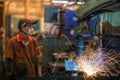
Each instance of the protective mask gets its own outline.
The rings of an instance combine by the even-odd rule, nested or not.
[[[29,30],[28,28],[28,35],[32,35],[34,31],[34,28],[30,28]]]

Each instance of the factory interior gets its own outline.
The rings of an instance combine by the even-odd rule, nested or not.
[[[120,80],[120,0],[0,0],[0,80]],[[28,36],[28,46],[32,44],[33,41],[29,42],[29,36],[33,38],[37,41],[38,47],[38,53],[40,50],[41,56],[34,59],[33,58],[37,53],[37,48],[32,47],[30,48],[26,48],[27,46],[20,42],[16,42],[10,41],[14,36],[19,35],[20,29],[24,31],[29,24],[27,21],[22,24],[21,28],[19,28],[19,24],[22,19],[30,20],[32,25],[33,29]],[[28,75],[30,69],[32,70],[31,64],[35,70],[35,76]],[[22,53],[22,56],[20,54],[21,50],[19,49],[23,49],[23,52],[29,51],[27,54]],[[33,61],[28,60],[26,63],[27,58],[26,55],[30,55],[29,59],[32,59]],[[17,46],[13,46],[18,43],[24,46],[23,47]],[[8,58],[11,53],[14,56]],[[22,60],[23,56],[26,57],[25,60]],[[17,61],[18,57],[21,62]],[[36,22],[33,25],[32,21]],[[32,52],[33,53],[32,58],[31,57]],[[26,27],[22,26],[25,25]],[[28,63],[32,62],[34,63]],[[10,45],[12,46],[7,46]]]

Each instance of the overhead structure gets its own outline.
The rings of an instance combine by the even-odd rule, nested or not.
[[[52,3],[63,4],[70,4],[68,5],[75,4],[84,4],[84,1],[74,0],[52,0]]]

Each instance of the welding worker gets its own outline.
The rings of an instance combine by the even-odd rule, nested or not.
[[[36,77],[36,75],[39,75],[39,61],[40,63],[39,59],[41,60],[40,58],[42,57],[42,53],[40,49],[37,41],[35,37],[30,36],[33,31],[33,24],[34,24],[38,21],[32,21],[28,19],[20,19],[18,23],[18,25],[19,33],[11,38],[9,39],[6,50],[5,51],[5,58],[7,69],[6,69],[8,74],[11,74],[12,77],[14,75],[15,80],[23,80],[23,78],[28,77]],[[13,80],[12,78],[11,80]]]

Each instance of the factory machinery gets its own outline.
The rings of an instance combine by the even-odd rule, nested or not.
[[[55,62],[56,63],[49,63],[49,70],[50,74],[46,76],[51,76],[51,80],[55,79],[56,80],[62,79],[63,80],[86,80],[93,80],[90,78],[86,79],[83,71],[79,71],[79,64],[76,60],[76,57],[80,57],[84,58],[83,55],[85,55],[85,59],[90,60],[90,59],[89,55],[93,55],[94,54],[83,54],[84,50],[85,52],[86,47],[91,46],[91,43],[96,43],[96,45],[94,48],[94,49],[99,47],[103,50],[100,51],[104,54],[105,54],[111,50],[110,52],[114,52],[119,53],[120,50],[118,49],[120,48],[119,43],[120,38],[119,35],[120,35],[119,31],[113,31],[116,30],[112,27],[107,27],[106,25],[104,28],[102,24],[101,26],[101,21],[99,17],[97,17],[101,14],[108,12],[112,13],[120,11],[120,1],[118,0],[97,0],[90,0],[92,1],[88,1],[85,5],[80,6],[75,12],[75,15],[78,19],[78,26],[74,28],[75,32],[75,34],[73,35],[76,40],[76,42],[73,41],[73,43],[76,43],[74,46],[67,36],[63,35],[62,35],[66,40],[67,41],[66,44],[70,49],[70,51],[66,53],[62,53],[56,54],[58,53],[53,54],[54,58],[56,59]],[[111,71],[107,73],[109,73],[106,77],[106,75],[102,76],[98,74],[99,76],[93,78],[96,80],[119,80],[119,75],[113,75],[114,71],[111,76],[111,72],[113,71],[108,70]],[[103,59],[99,58],[94,60],[99,62],[100,59],[100,63],[99,66],[101,65],[102,60],[103,60],[110,61],[108,57],[106,58],[101,58]],[[97,19],[93,24],[94,24],[94,27],[90,25],[89,24],[90,21],[94,19],[94,18],[98,18]],[[118,62],[117,60],[118,64],[115,64],[113,67],[119,71],[120,69],[114,66],[118,66],[119,64],[119,60]],[[108,30],[112,30],[110,31],[110,34],[106,34]],[[86,67],[90,64],[88,63],[84,67],[88,68]],[[98,55],[97,55],[93,57],[100,56]],[[72,53],[72,52],[76,54],[75,55],[73,54]],[[46,77],[46,80],[48,78],[50,77]],[[113,57],[113,54],[109,54],[112,55]],[[116,28],[119,29],[119,27]],[[93,63],[95,62],[93,61],[92,61]],[[108,63],[107,65],[109,65]],[[109,60],[106,60],[107,59]],[[113,62],[114,64],[114,61]]]
[[[100,14],[107,12],[116,12],[120,11],[120,0],[91,0],[86,3],[78,8],[75,12],[75,15],[78,19],[78,26],[74,29],[75,31],[74,37],[77,41],[76,45],[77,44],[75,49],[72,48],[73,46],[71,42],[64,36],[68,42],[67,46],[71,49],[74,49],[69,52],[69,53],[73,52],[77,53],[75,55],[73,54],[62,53],[59,55],[55,54],[53,55],[56,60],[55,64],[51,63],[48,63],[49,69],[48,69],[50,73],[48,74],[43,74],[43,77],[31,78],[27,78],[24,80],[84,80],[86,79],[84,77],[84,73],[83,71],[79,71],[78,68],[79,68],[77,62],[74,60],[75,56],[79,57],[83,55],[83,51],[85,50],[85,47],[89,45],[89,41],[98,43],[98,46],[104,49],[105,47],[106,49],[103,51],[106,52],[110,50],[108,49],[117,49],[116,52],[120,52],[119,51],[120,46],[118,46],[120,39],[119,34],[118,33],[113,35],[114,34],[106,35],[104,34],[103,30],[99,30],[102,28],[96,28],[96,26],[95,25],[95,29],[91,29],[91,28],[88,24],[89,21],[94,17]],[[100,77],[102,76],[98,76],[93,79],[97,80],[119,80],[120,78],[119,76],[109,76]],[[106,42],[108,42],[114,37],[112,36],[116,36],[114,38],[116,43],[112,43],[112,45],[111,46],[109,42],[106,46]],[[8,73],[4,72],[4,69],[2,69],[3,71],[5,75],[0,77],[4,77],[4,79],[2,80],[7,80],[7,74]],[[59,60],[63,62],[65,63],[63,64],[58,64],[59,62]],[[98,21],[94,24],[98,24],[96,23],[100,22],[100,20],[96,20]],[[96,41],[95,39],[96,35],[98,39]],[[87,80],[93,80],[90,78],[89,78],[85,80]],[[98,32],[96,31],[97,29],[98,31]],[[67,59],[70,58],[70,60]],[[72,55],[72,60],[71,58]],[[113,46],[114,45],[116,46]],[[107,45],[107,48],[106,47]],[[5,69],[5,66],[4,67]]]
[[[120,10],[120,1],[118,0],[98,0],[90,0],[92,1],[88,1],[85,5],[83,5],[75,11],[75,15],[78,19],[78,23],[79,23],[77,27],[74,28],[75,32],[74,37],[77,41],[76,48],[72,48],[73,46],[71,42],[69,40],[64,34],[64,36],[68,43],[67,42],[67,46],[71,49],[71,51],[76,53],[74,54],[78,57],[81,57],[81,55],[83,59],[84,57],[82,56],[84,55],[89,57],[85,57],[85,59],[91,60],[90,59],[89,55],[92,55],[90,54],[83,54],[84,51],[87,46],[91,46],[91,43],[96,43],[96,46],[94,46],[94,49],[99,47],[103,50],[100,51],[104,54],[105,54],[110,51],[110,52],[114,52],[114,51],[119,54],[120,48],[119,43],[120,39],[120,35],[119,31],[114,32],[114,27],[107,27],[106,25],[104,28],[102,24],[101,26],[101,22],[100,18],[98,18],[99,15],[108,12],[112,13],[117,12],[119,12]],[[64,80],[65,80],[67,76],[67,80],[86,80],[82,77],[85,77],[83,72],[81,71],[79,71],[78,63],[74,57],[74,55],[65,53],[61,54],[58,54],[58,58],[57,58],[56,58],[57,54],[54,55],[56,59],[56,60],[58,63],[51,65],[52,70],[56,72],[51,74],[54,76],[60,76],[61,75]],[[114,72],[107,75],[110,75],[108,76],[102,76],[100,75],[94,78],[96,80],[119,80],[119,75],[115,76],[113,76]],[[96,21],[92,24],[94,24],[94,27],[89,25],[89,22],[96,17]],[[60,60],[62,57],[64,64],[65,65],[59,64],[59,63],[58,59]],[[107,35],[107,30],[111,30],[112,28],[112,31],[108,31],[112,33],[108,34]],[[114,66],[118,66],[120,57],[117,62],[118,62],[118,64],[114,64]],[[120,69],[116,67],[113,67],[118,70],[118,74],[120,70]],[[72,55],[73,57],[72,61],[70,55]],[[107,63],[107,61],[106,59],[110,60],[107,58],[102,58],[105,59]],[[85,67],[89,65],[89,62],[88,65],[84,66]],[[87,80],[93,80],[91,79],[87,78],[89,79]],[[98,62],[100,61],[96,59]],[[62,69],[63,71],[63,72],[60,70]],[[62,76],[67,75],[64,77]],[[119,29],[119,27],[116,28]],[[114,55],[113,53],[112,56]],[[98,56],[100,55],[95,55]],[[111,76],[112,73],[112,78]],[[55,79],[58,80],[60,79]],[[70,59],[68,59],[69,57]],[[65,68],[63,69],[61,68]],[[110,72],[112,72],[111,70]],[[108,28],[105,28],[106,27]],[[93,62],[94,64],[94,61]],[[65,72],[64,70],[65,69]],[[58,72],[58,75],[57,74]]]

